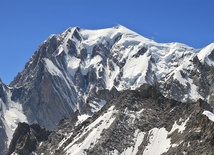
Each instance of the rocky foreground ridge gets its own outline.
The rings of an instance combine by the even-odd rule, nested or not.
[[[37,131],[34,130],[20,133],[20,130],[24,131],[32,126],[26,125],[24,128],[21,123],[16,130],[10,146],[9,154],[15,151],[16,153],[26,155],[31,153],[36,154],[48,154],[63,155],[67,154],[78,155],[82,154],[95,155],[99,154],[106,155],[150,154],[148,155],[159,154],[169,155],[176,154],[207,154],[213,154],[214,138],[213,130],[214,126],[214,122],[208,119],[207,116],[203,115],[204,110],[212,110],[211,106],[204,101],[200,100],[193,103],[184,103],[166,98],[157,91],[153,86],[143,85],[137,90],[126,90],[121,92],[111,100],[98,112],[80,124],[77,124],[78,118],[66,119],[62,120],[56,131],[51,132],[47,139],[40,139],[36,137]],[[40,135],[44,132],[38,131]]]

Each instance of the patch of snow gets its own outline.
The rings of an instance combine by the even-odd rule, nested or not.
[[[101,138],[101,134],[103,130],[108,128],[113,122],[115,118],[113,115],[116,111],[115,109],[114,111],[114,106],[113,106],[108,109],[107,113],[104,114],[96,119],[95,121],[85,128],[83,132],[75,137],[73,142],[68,145],[64,150],[66,151],[66,154],[79,155],[84,155],[84,150],[89,148],[95,145],[98,139]],[[86,136],[82,142],[79,142],[77,141],[84,137],[85,136]]]
[[[66,57],[67,67],[68,71],[71,76],[74,76],[75,75],[77,70],[80,65],[81,60],[73,56],[72,57],[68,55]]]
[[[114,151],[110,151],[110,155],[119,155],[119,152],[116,150],[112,150]]]
[[[197,88],[197,87],[193,82],[193,80],[189,78],[189,80],[188,80],[190,84],[191,88],[190,86],[190,90],[189,94],[192,99],[196,101],[197,100],[201,98],[201,99],[205,99],[198,93]]]
[[[99,104],[101,108],[108,102],[105,100],[100,100]]]
[[[167,138],[168,134],[168,133],[165,128],[161,128],[159,129],[157,128],[153,128],[153,129],[149,131],[149,143],[145,148],[144,152],[142,153],[145,155],[160,155],[165,152],[168,151],[171,146],[171,139]]]
[[[144,138],[145,134],[145,133],[138,130],[136,130],[135,133],[135,138],[136,136],[135,141],[135,145],[133,149],[133,154],[132,152],[133,155],[137,154],[138,150],[138,148],[141,144]]]
[[[209,119],[210,120],[214,122],[214,114],[212,112],[205,110],[202,114],[208,117]]]
[[[61,140],[58,146],[58,150],[70,137],[74,134],[72,133],[68,133],[70,134],[66,135],[66,137]]]
[[[132,155],[133,147],[128,147],[125,151],[120,154],[122,155]]]
[[[58,76],[62,76],[62,74],[60,70],[54,65],[52,61],[47,58],[43,58],[43,59],[45,63],[45,65],[47,69],[49,72],[50,73],[53,75]]]
[[[99,111],[106,103],[106,100],[102,100],[98,101],[92,100],[94,101],[89,102],[90,108],[91,106],[91,111],[94,113]]]
[[[92,58],[90,62],[90,66],[94,65],[93,66],[96,67],[98,66],[94,66],[96,65],[102,61],[103,59],[100,55],[96,55],[96,56]]]
[[[185,121],[180,124],[182,125],[178,125],[176,121],[174,123],[170,132],[168,133],[170,134],[174,132],[174,131],[178,129],[178,132],[184,133],[183,132],[186,128],[186,123],[189,121],[190,117],[188,117]],[[182,120],[183,119],[179,120],[182,121]]]
[[[97,73],[96,71],[96,75],[98,78],[98,64],[103,60],[101,56],[99,55],[94,56],[91,60],[90,56],[86,59],[88,60],[86,60],[80,64],[81,73],[84,75],[87,75],[89,69],[91,68],[96,69]]]
[[[90,117],[92,116],[85,114],[80,115],[78,116],[78,120],[75,125],[76,126],[80,124],[84,121]]]

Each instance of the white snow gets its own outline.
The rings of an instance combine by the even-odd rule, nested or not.
[[[135,83],[138,86],[144,83],[146,83],[145,79],[146,71],[147,73],[148,64],[150,57],[148,57],[144,55],[143,55],[136,58],[129,58],[127,61],[127,62],[123,68],[123,75],[122,79],[127,83],[131,83],[129,84],[132,85]]]
[[[205,61],[208,65],[213,66],[214,64],[214,62],[209,59],[208,57],[211,53],[214,48],[214,43],[211,43],[211,44],[207,46],[200,51],[197,56],[198,56],[199,60],[203,63],[205,63]]]
[[[91,110],[93,113],[97,112],[106,104],[106,100],[92,100],[94,101],[90,101],[89,104],[91,108]]]
[[[208,117],[209,119],[210,120],[214,122],[214,114],[212,112],[205,110],[202,114]]]
[[[180,124],[182,125],[178,125],[177,122],[178,121],[175,121],[170,132],[168,133],[170,134],[174,132],[174,131],[178,129],[178,132],[183,133],[183,131],[184,131],[186,127],[186,123],[189,121],[190,117],[188,117],[185,121],[182,119],[178,120],[183,122]]]
[[[171,138],[167,138],[170,133],[164,128],[152,128],[148,133],[148,135],[145,132],[143,132],[138,129],[135,132],[133,140],[133,144],[132,146],[125,149],[122,153],[118,153],[117,150],[114,150],[114,154],[117,155],[121,154],[122,155],[136,155],[139,149],[139,147],[145,139],[146,138],[148,141],[148,143],[144,150],[143,155],[160,155],[165,152],[169,150],[170,147],[175,147],[178,145],[176,144],[171,144]],[[179,129],[183,130],[182,128]],[[144,136],[146,136],[147,135],[147,137]]]
[[[138,150],[138,148],[142,142],[144,138],[145,134],[145,133],[138,130],[136,130],[135,133],[135,138],[136,136],[135,141],[135,146],[134,146],[132,154],[134,155],[137,154]]]
[[[125,48],[126,47],[133,44],[133,45],[137,45],[138,44],[142,41],[152,42],[152,40],[150,40],[141,36],[135,32],[132,31],[121,25],[111,28],[109,28],[97,30],[89,30],[85,29],[81,30],[82,38],[85,40],[82,42],[84,47],[88,50],[88,53],[92,54],[92,50],[95,44],[104,44],[108,43],[106,42],[107,40],[110,44],[111,45],[113,44],[114,40],[122,34],[122,42],[120,41],[119,40],[118,44],[122,44]]]
[[[52,61],[47,58],[44,58],[45,65],[47,69],[49,72],[50,73],[53,75],[58,76],[63,76],[60,70],[54,65]]]
[[[97,55],[92,59],[91,58],[90,65],[90,66],[97,67],[97,64],[103,60],[101,56]]]
[[[69,133],[66,137],[61,140],[58,146],[58,150],[73,134],[74,133]]]
[[[92,68],[96,69],[97,72],[96,73],[98,76],[98,64],[103,60],[101,56],[97,55],[94,57],[92,58],[91,59],[89,55],[87,59],[88,60],[86,60],[80,64],[81,72],[83,75],[87,75],[89,69]]]
[[[171,141],[168,137],[167,139],[168,133],[165,128],[152,128],[154,129],[150,130],[149,135],[149,143],[146,147],[143,153],[143,155],[160,155],[165,152],[167,152],[171,145]]]
[[[188,82],[189,82],[191,87],[190,88],[190,93],[189,91],[190,98],[196,101],[201,98],[201,99],[205,99],[198,93],[197,88],[197,87],[193,82],[193,80],[189,78]]]
[[[71,76],[74,76],[75,75],[77,70],[80,65],[81,60],[73,56],[72,57],[68,55],[66,57],[67,67],[68,71]]]
[[[82,132],[73,139],[76,139],[65,148],[66,154],[75,155],[84,155],[84,150],[94,146],[99,138],[101,138],[101,134],[103,130],[108,128],[113,122],[115,118],[113,115],[113,114],[118,111],[114,110],[114,106],[113,106],[108,109],[107,113],[106,113],[99,117],[92,123],[82,131]],[[82,142],[79,142],[77,141],[84,137],[85,136],[86,136]]]
[[[110,151],[110,155],[119,155],[119,152],[116,150],[112,150],[114,151]]]
[[[84,121],[90,117],[92,116],[85,114],[80,115],[78,116],[78,120],[75,125],[76,126],[80,124]]]
[[[182,85],[186,86],[187,82],[186,79],[185,79],[181,76],[180,71],[175,70],[178,72],[175,72],[174,77],[174,79],[177,79]]]

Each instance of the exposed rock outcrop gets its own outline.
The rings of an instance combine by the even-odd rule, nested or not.
[[[17,128],[14,133],[12,141],[11,141],[7,155],[9,155],[13,153],[14,152],[20,155],[28,155],[32,153],[32,152],[36,150],[37,144],[39,147],[40,143],[40,142],[45,141],[47,140],[50,133],[51,132],[47,131],[43,128],[42,128],[37,124],[27,125],[29,124],[23,123],[19,123]]]

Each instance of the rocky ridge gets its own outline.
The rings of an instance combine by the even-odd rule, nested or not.
[[[137,90],[127,90],[119,93],[118,96],[111,100],[97,113],[79,125],[75,123],[78,119],[76,118],[63,120],[58,127],[58,129],[50,134],[48,140],[41,142],[43,143],[38,142],[35,149],[34,154],[70,154],[74,155],[85,154],[95,155],[100,154],[112,154],[116,155],[123,154],[162,154],[166,155],[177,154],[213,154],[214,137],[212,131],[214,126],[214,122],[210,121],[207,117],[202,114],[204,110],[212,110],[211,106],[202,100],[192,103],[184,103],[176,101],[172,99],[168,99],[163,96],[153,87],[147,85],[143,85]]]

